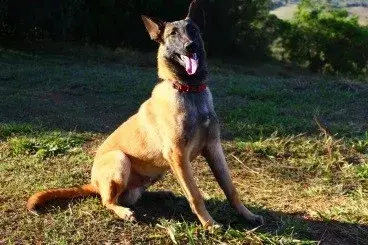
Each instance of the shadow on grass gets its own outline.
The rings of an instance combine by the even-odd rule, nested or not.
[[[265,219],[265,225],[257,229],[257,233],[267,233],[271,235],[288,235],[293,234],[293,238],[304,240],[304,239],[322,241],[326,244],[368,244],[368,225],[362,225],[350,223],[346,223],[329,220],[321,221],[310,220],[303,218],[303,214],[288,214],[260,208],[252,207],[248,207],[252,212],[263,215]],[[142,222],[156,224],[160,218],[181,221],[198,222],[196,217],[191,212],[188,202],[183,196],[166,197],[156,196],[154,192],[150,193],[143,195],[141,200],[133,208],[140,217]],[[256,228],[249,225],[246,220],[239,216],[228,203],[227,201],[214,199],[210,199],[206,201],[206,206],[215,220],[227,226],[237,229],[251,229]]]
[[[74,60],[70,61],[67,57],[56,57],[9,54],[3,56],[0,62],[0,99],[0,123],[29,123],[50,130],[61,130],[83,132],[111,132],[138,110],[141,103],[149,97],[156,81],[156,68],[140,68],[134,65],[112,64],[89,64]],[[295,76],[288,78],[277,76],[242,74],[244,68],[237,70],[212,70],[210,86],[214,96],[215,106],[221,121],[225,126],[223,132],[224,138],[249,138],[266,137],[276,131],[285,135],[305,133],[319,134],[318,128],[312,120],[316,114],[323,125],[332,130],[332,134],[339,133],[340,136],[360,136],[367,130],[368,115],[365,109],[368,105],[368,84],[322,77],[304,77]]]
[[[256,228],[254,233],[269,236],[291,236],[292,234],[293,239],[313,241],[318,241],[322,244],[368,244],[368,225],[341,222],[330,220],[319,221],[304,218],[303,214],[299,213],[294,213],[290,214],[246,205],[251,211],[257,214],[263,215],[266,224],[258,228],[249,225],[246,220],[239,216],[225,200],[211,199],[206,201],[206,207],[215,220],[223,224],[225,228],[229,227],[239,230],[250,230]],[[132,208],[136,212],[138,223],[154,225],[159,223],[163,219],[174,221],[196,223],[199,225],[199,221],[191,211],[190,207],[184,196],[164,195],[160,192],[145,192],[142,197]],[[49,202],[46,206],[40,209],[39,213],[53,212],[60,209],[64,210],[69,208],[71,203],[72,204],[78,200],[55,200]],[[123,225],[124,221],[114,222],[110,225]],[[51,209],[50,206],[57,207]]]

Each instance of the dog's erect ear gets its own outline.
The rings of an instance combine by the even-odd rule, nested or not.
[[[159,42],[163,41],[162,40],[162,37],[161,39],[166,23],[166,22],[159,20],[155,18],[149,17],[143,15],[141,16],[145,26],[152,40]]]
[[[203,10],[200,5],[200,0],[193,0],[190,5],[189,8],[188,13],[186,17],[192,20],[196,23],[199,28],[203,30],[205,25],[205,14]]]

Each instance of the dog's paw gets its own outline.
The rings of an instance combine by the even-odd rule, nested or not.
[[[260,226],[264,225],[264,220],[263,216],[259,215],[257,215],[253,214],[253,215],[249,220],[250,223],[255,226]]]
[[[133,222],[137,221],[135,213],[131,209],[123,207],[119,207],[119,208],[114,210],[117,215],[122,219],[128,221]]]
[[[125,216],[125,220],[132,222],[136,222],[137,221],[135,213],[132,211],[131,212],[126,214]]]
[[[255,226],[259,226],[264,225],[264,220],[262,216],[254,214],[250,211],[243,205],[241,205],[239,210],[238,208],[239,215],[240,213],[251,225]]]
[[[208,232],[212,234],[223,229],[223,225],[219,223],[215,222],[214,223],[209,225],[205,226],[205,228]]]

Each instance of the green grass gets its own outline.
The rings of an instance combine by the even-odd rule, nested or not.
[[[287,70],[275,64],[249,67],[225,65],[218,61],[211,61],[211,86],[217,111],[221,120],[223,144],[234,182],[238,189],[242,200],[252,211],[264,215],[267,224],[261,227],[251,227],[234,212],[225,199],[204,159],[200,157],[193,164],[196,179],[206,200],[206,205],[214,218],[225,225],[225,229],[211,234],[203,230],[190,208],[178,184],[171,174],[151,188],[154,193],[144,195],[134,208],[139,217],[139,223],[122,222],[102,206],[98,197],[52,202],[43,209],[41,215],[35,216],[25,211],[26,200],[34,192],[47,188],[80,185],[89,181],[94,152],[103,139],[134,112],[149,95],[156,81],[156,72],[153,55],[124,51],[113,54],[81,52],[81,57],[74,55],[53,55],[3,51],[0,55],[0,189],[0,243],[91,244],[101,243],[148,244],[368,244],[368,84],[342,78],[309,75],[296,70]],[[177,196],[164,198],[155,195],[154,191],[171,189]],[[119,54],[129,54],[129,58],[119,58]]]

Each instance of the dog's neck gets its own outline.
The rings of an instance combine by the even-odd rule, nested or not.
[[[174,89],[180,92],[187,93],[199,93],[205,91],[207,87],[207,84],[205,83],[204,82],[197,86],[195,85],[189,85],[178,82],[180,81],[172,80],[167,80],[159,78],[158,79],[159,82],[163,82],[165,81],[170,83]]]

